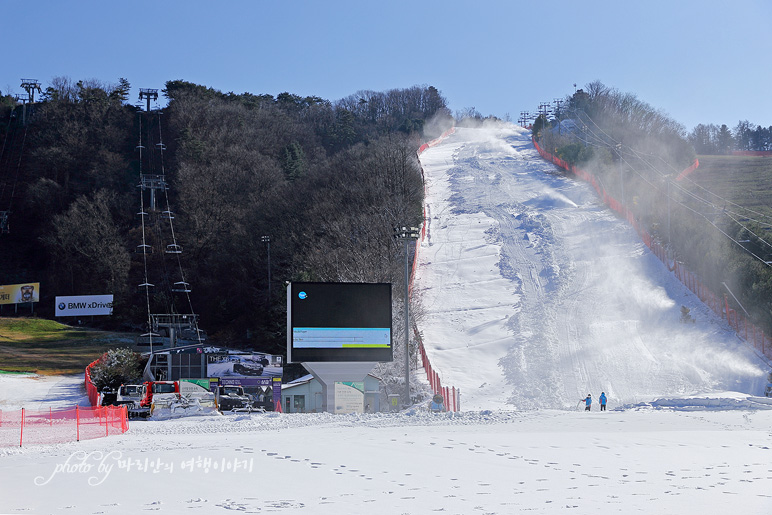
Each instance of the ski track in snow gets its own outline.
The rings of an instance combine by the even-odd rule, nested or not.
[[[441,372],[444,385],[461,387],[462,406],[469,409],[518,408],[571,408],[589,392],[596,396],[605,390],[611,406],[650,400],[655,397],[724,390],[761,394],[765,380],[764,364],[648,251],[630,226],[606,209],[588,184],[565,175],[537,155],[526,130],[510,126],[493,129],[458,129],[454,135],[420,155],[427,183],[427,214],[431,237],[421,245],[416,282],[421,301],[419,325],[432,365]],[[691,308],[698,324],[686,327],[678,322],[681,304]]]
[[[74,443],[0,450],[0,464],[14,468],[0,483],[0,511],[11,513],[76,513],[115,514],[151,511],[162,513],[226,513],[233,511],[248,513],[380,514],[469,513],[507,514],[524,510],[540,513],[562,513],[568,508],[580,513],[726,513],[741,506],[743,513],[763,514],[772,506],[772,497],[763,486],[772,480],[770,460],[772,411],[748,409],[763,400],[726,393],[716,397],[662,401],[670,408],[645,403],[601,414],[550,410],[462,412],[437,415],[413,409],[397,414],[332,415],[328,414],[265,414],[195,417],[166,421],[135,421],[126,435]],[[92,469],[54,473],[55,469],[73,457],[84,456]],[[98,462],[113,468],[97,469]]]

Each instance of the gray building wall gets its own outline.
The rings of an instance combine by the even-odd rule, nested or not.
[[[299,413],[322,412],[323,397],[321,385],[314,377],[300,382],[284,384],[281,391],[282,403],[282,408],[285,413]],[[365,411],[376,412],[381,411],[381,382],[376,376],[368,375],[364,379],[365,393]]]

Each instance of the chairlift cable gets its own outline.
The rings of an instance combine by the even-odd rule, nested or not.
[[[10,198],[8,204],[8,211],[11,211],[12,205],[13,200],[18,180],[22,159],[25,145],[27,132],[27,127],[25,126],[22,138],[22,140],[19,152],[19,157],[17,162],[16,171],[13,182]]]
[[[2,178],[4,174],[0,173],[0,178],[2,181],[2,189],[0,192],[0,202],[4,198],[6,189],[10,180],[13,157],[13,151],[15,144],[17,132],[16,128],[14,128],[8,152],[5,151],[7,141],[10,130],[10,119],[3,144],[3,150],[0,154],[0,171],[1,173],[4,169],[8,169],[8,180],[7,181]],[[3,160],[5,160],[5,164],[4,166]]]
[[[730,201],[710,191],[687,178],[689,182],[725,203],[721,208],[714,202],[702,197],[674,182],[670,182],[675,190],[680,192],[687,197],[708,207],[727,215],[735,222],[768,246],[772,245],[730,215],[743,216],[738,213],[724,209],[727,204],[731,205],[764,218],[769,216],[744,207]],[[645,159],[641,158],[638,154],[651,156],[652,155],[634,149],[617,141],[602,129],[583,111],[582,114],[604,135],[611,141],[615,143],[614,150],[622,161],[628,166],[630,170],[655,189],[660,189],[642,175],[628,160],[624,158],[622,150],[628,148],[632,151],[632,155],[648,166],[662,177],[667,179],[667,175]],[[743,250],[770,267],[770,263],[757,256],[744,247],[736,240],[720,228],[704,214],[688,206],[681,201],[671,196],[671,200],[688,210],[703,218],[711,225]],[[582,141],[596,148],[613,148],[608,142],[589,127],[585,125],[586,131],[590,134],[596,143],[590,142],[589,138]],[[753,220],[762,225],[770,225],[758,220]],[[672,168],[663,158],[656,156]],[[578,115],[579,111],[571,110]],[[623,152],[629,156],[630,152]]]
[[[638,155],[644,155],[656,157],[669,166],[676,173],[680,173],[660,156],[653,154],[643,152],[635,149],[627,145],[623,145],[615,140],[602,129],[598,125],[589,115],[582,111],[581,113],[596,127],[612,141],[616,144],[621,145],[621,150],[628,148],[636,157],[649,166],[656,172],[662,175],[663,177],[667,175],[648,161]],[[772,218],[771,216],[737,204],[709,190],[703,186],[697,183],[687,176],[685,179],[694,186],[715,197],[726,205],[730,205],[762,218]],[[698,197],[695,193],[674,182],[673,186],[688,195],[707,204],[714,205],[711,201]],[[604,147],[609,148],[609,145],[593,131],[588,127],[588,132],[598,141],[602,142]],[[578,115],[581,114],[573,108],[572,111]]]
[[[188,282],[187,282],[181,260],[181,253],[175,253],[179,274],[182,293],[184,293],[187,301],[190,313],[194,313],[191,296],[191,290]],[[169,226],[173,245],[177,248],[180,248],[176,238],[176,234],[174,228],[174,218],[172,215],[169,199],[168,190],[164,187],[164,196],[166,203],[166,209],[169,214]],[[158,116],[158,126],[159,142],[158,146],[159,150],[161,173],[165,178],[164,151],[165,147],[163,143],[162,131],[161,113],[159,109]],[[199,343],[201,342],[197,317],[194,317],[193,323]]]
[[[688,178],[687,179],[690,183],[711,195],[724,202],[724,206],[728,204],[763,218],[769,218],[769,215],[741,206],[712,192]],[[721,209],[725,212],[725,208],[720,208],[713,202],[704,198],[676,183],[672,183],[673,187],[688,197],[690,197],[696,201],[704,203],[714,209]],[[620,144],[621,148],[615,150],[620,153],[628,147],[634,156],[664,178],[666,175],[650,162],[639,155],[653,155],[636,150],[631,147]],[[594,144],[587,139],[582,141],[597,148],[610,148],[609,144],[589,127],[586,127],[587,131],[594,139],[599,144]],[[603,131],[586,113],[582,112],[582,114],[610,139],[611,141],[615,141],[612,137]],[[759,220],[753,220],[759,223],[765,225],[767,224]],[[635,171],[629,162],[625,161],[632,170]],[[572,110],[578,115],[580,114],[577,110]],[[738,213],[733,213],[739,216],[743,216]],[[625,153],[630,156],[630,151]],[[645,181],[651,185],[649,181]]]
[[[145,229],[145,220],[144,195],[143,189],[139,187],[140,197],[140,213],[142,232],[143,263],[144,267],[144,284],[147,313],[147,322],[151,353],[153,348],[152,325],[150,298],[150,293],[148,277],[147,248]],[[141,110],[139,113],[139,142],[138,146],[139,154],[139,170],[140,180],[142,180],[142,135]]]
[[[2,150],[0,150],[0,171],[1,173],[3,168],[2,165],[3,159],[5,156],[5,150],[7,146],[8,138],[10,131],[12,121],[14,117],[13,114],[15,109],[11,108],[10,110],[8,123],[6,129],[5,136],[3,142]],[[0,193],[0,201],[4,196],[6,183],[7,182],[3,181],[3,187]],[[15,138],[16,130],[14,130],[14,139],[12,139],[12,144],[11,149]],[[10,155],[8,159],[10,162]]]

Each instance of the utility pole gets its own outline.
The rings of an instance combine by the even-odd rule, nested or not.
[[[548,115],[550,112],[550,103],[541,103],[539,106],[539,116],[542,117],[542,131],[546,128],[548,120]]]
[[[404,309],[405,322],[404,326],[405,336],[404,348],[405,354],[404,360],[405,372],[405,392],[407,405],[410,405],[410,378],[409,355],[409,260],[409,243],[418,239],[419,235],[419,229],[415,227],[400,226],[394,228],[396,238],[403,240],[405,245],[405,276]]]
[[[271,293],[271,270],[270,239],[270,235],[264,235],[261,237],[261,241],[267,244],[268,281],[268,304],[270,307]]]
[[[560,99],[556,99],[552,102],[556,105],[555,111],[558,122],[559,132],[559,136],[561,133],[561,106],[563,102],[564,104],[564,100]]]
[[[521,126],[525,128],[528,128],[529,124],[534,117],[534,115],[528,111],[521,111],[520,116],[521,116],[520,121]]]

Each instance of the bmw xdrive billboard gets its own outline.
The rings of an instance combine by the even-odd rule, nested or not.
[[[393,360],[392,338],[391,283],[324,283],[298,282],[287,285],[288,362],[335,362],[358,361],[388,362]]]
[[[55,300],[56,304],[55,312],[55,316],[82,316],[105,315],[112,315],[113,307],[113,294],[107,295],[62,296],[57,296]]]

